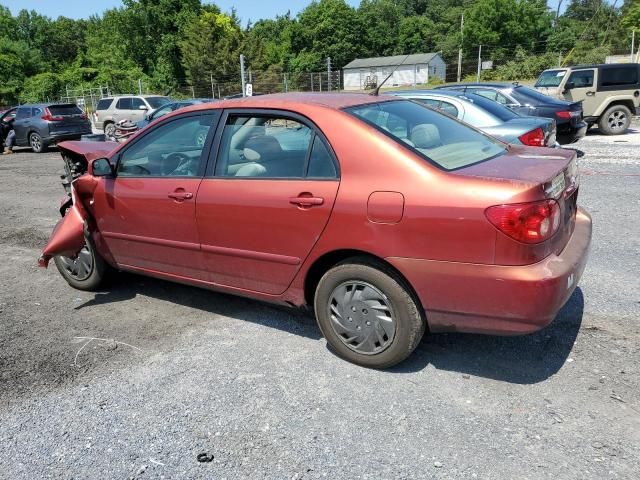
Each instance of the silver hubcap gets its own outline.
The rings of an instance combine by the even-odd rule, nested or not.
[[[106,128],[104,130],[105,135],[109,137],[111,137],[114,135],[115,131],[115,126],[112,124],[108,124]]]
[[[608,121],[609,127],[613,130],[621,130],[626,127],[627,117],[625,112],[619,110],[614,112],[609,116]]]
[[[393,341],[395,335],[396,325],[395,317],[388,298],[378,289],[372,285],[361,281],[349,281],[343,283],[334,289],[329,298],[329,308],[331,324],[334,331],[343,343],[350,349],[356,352],[369,355],[379,353],[386,349]]]
[[[41,146],[41,141],[38,135],[34,134],[30,136],[30,139],[31,145],[34,150],[40,150]]]
[[[81,281],[86,279],[91,275],[93,268],[93,257],[87,246],[85,245],[75,258],[61,256],[60,258],[67,273],[76,280]]]

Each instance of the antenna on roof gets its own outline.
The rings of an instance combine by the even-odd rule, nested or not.
[[[386,82],[395,72],[408,58],[411,54],[407,54],[404,59],[400,63],[396,65],[390,74],[378,85],[376,87],[371,93],[370,91],[370,95],[374,96],[378,96],[379,95],[379,91],[380,89]]]

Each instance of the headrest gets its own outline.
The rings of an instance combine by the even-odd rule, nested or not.
[[[410,140],[412,141],[416,148],[420,148],[427,149],[436,147],[441,145],[439,132],[436,126],[432,124],[420,124],[411,129]]]

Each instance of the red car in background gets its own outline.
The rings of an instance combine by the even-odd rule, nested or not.
[[[405,99],[355,94],[282,94],[196,105],[163,117],[123,145],[83,142],[60,143],[70,182],[70,199],[61,209],[62,217],[39,261],[44,267],[52,257],[65,280],[78,289],[97,290],[108,268],[124,270],[287,305],[312,308],[328,344],[340,356],[361,365],[383,369],[404,360],[414,350],[426,330],[510,334],[530,333],[547,325],[573,292],[585,267],[591,236],[591,218],[577,206],[578,182],[575,151],[510,146],[417,103]]]

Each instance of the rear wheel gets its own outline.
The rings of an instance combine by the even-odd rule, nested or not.
[[[599,120],[598,125],[601,132],[606,135],[613,135],[622,134],[629,128],[631,121],[631,112],[625,105],[614,105],[606,110]]]
[[[90,237],[86,237],[85,244],[75,257],[55,256],[54,261],[58,270],[65,280],[73,287],[80,290],[92,291],[98,288],[104,280],[108,269],[108,265],[104,261],[97,252],[93,241]]]
[[[402,278],[382,263],[363,257],[359,257],[344,261],[331,269],[322,277],[317,287],[314,301],[317,321],[331,349],[342,358],[365,367],[376,368],[388,368],[406,359],[418,345],[425,331],[425,322],[418,302]]]
[[[31,148],[34,153],[42,153],[46,151],[47,145],[43,141],[41,136],[37,132],[32,132],[29,136],[29,144]]]

